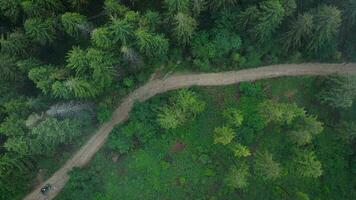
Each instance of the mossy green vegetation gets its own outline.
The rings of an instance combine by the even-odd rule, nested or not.
[[[327,109],[313,100],[315,89],[320,82],[320,78],[302,77],[258,81],[254,83],[242,83],[238,85],[219,87],[193,88],[182,92],[193,94],[206,105],[204,110],[175,128],[163,128],[156,119],[161,111],[157,108],[167,105],[172,106],[172,99],[177,99],[182,91],[176,91],[154,97],[146,102],[137,104],[131,114],[129,121],[115,128],[104,148],[99,152],[88,166],[81,170],[76,170],[72,173],[69,183],[56,199],[92,199],[96,200],[127,199],[243,199],[247,200],[262,199],[354,199],[356,194],[352,188],[355,183],[352,156],[354,152],[351,138],[343,136],[342,132],[348,132],[341,121],[345,120],[349,122],[353,120],[344,118],[334,121],[330,115],[319,117],[318,113],[325,113]],[[216,130],[219,126],[234,134],[223,142],[216,142]],[[126,141],[121,137],[130,138],[130,146],[123,151],[113,148],[113,143]],[[92,178],[85,180],[77,178],[90,176]],[[147,139],[140,139],[146,133]]]

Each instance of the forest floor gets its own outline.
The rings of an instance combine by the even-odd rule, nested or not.
[[[331,64],[312,63],[308,64],[292,64],[276,65],[236,71],[218,73],[198,74],[179,74],[170,76],[164,79],[152,80],[134,91],[129,95],[123,99],[119,107],[114,112],[112,118],[109,122],[103,124],[91,138],[55,173],[45,182],[34,190],[23,199],[28,200],[38,200],[53,199],[61,190],[69,179],[68,172],[75,167],[81,167],[88,163],[93,156],[103,145],[114,126],[128,119],[131,110],[135,101],[144,101],[157,94],[176,89],[194,86],[210,86],[227,85],[247,81],[252,81],[262,79],[286,76],[317,75],[326,75],[336,73],[340,73],[344,74],[351,73],[356,74],[356,63],[344,64]],[[40,191],[41,187],[48,183],[53,186],[46,196],[42,195]]]

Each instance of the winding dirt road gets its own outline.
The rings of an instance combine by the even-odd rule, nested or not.
[[[285,76],[316,75],[326,75],[334,73],[343,73],[341,74],[351,73],[356,74],[356,63],[344,64],[327,64],[312,63],[308,64],[294,64],[278,65],[262,67],[237,71],[233,71],[220,73],[172,75],[163,80],[154,80],[135,90],[131,94],[124,98],[121,104],[114,112],[112,118],[109,122],[103,124],[81,149],[77,152],[55,173],[42,185],[37,188],[24,198],[26,200],[38,200],[53,199],[61,190],[65,185],[69,178],[68,173],[73,167],[81,167],[88,163],[93,156],[102,146],[105,142],[109,134],[115,125],[128,119],[129,113],[132,108],[135,101],[144,101],[157,94],[171,90],[193,86],[208,86],[227,85],[245,81],[252,81],[262,79]],[[40,192],[40,188],[48,183],[52,185],[52,189],[47,196],[43,196]]]

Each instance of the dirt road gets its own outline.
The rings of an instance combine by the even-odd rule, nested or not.
[[[219,73],[197,74],[172,75],[163,80],[154,80],[137,89],[125,98],[120,105],[114,112],[111,120],[100,127],[97,131],[81,149],[77,152],[51,177],[42,185],[33,191],[24,198],[26,200],[36,200],[53,199],[61,190],[69,179],[68,172],[74,167],[81,167],[88,163],[95,153],[99,150],[106,140],[109,134],[115,125],[124,121],[128,118],[131,109],[135,101],[143,101],[157,94],[176,89],[193,86],[208,86],[227,85],[245,81],[250,81],[269,78],[285,76],[314,75],[325,75],[335,73],[352,73],[356,74],[356,63],[344,64],[325,64],[312,63],[308,64],[299,64],[277,65],[244,70]],[[48,193],[47,198],[40,193],[40,188],[46,184],[51,183],[53,189]]]

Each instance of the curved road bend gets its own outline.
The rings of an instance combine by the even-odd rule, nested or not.
[[[344,74],[351,73],[356,74],[356,63],[342,64],[330,64],[311,63],[307,64],[290,64],[276,65],[243,70],[218,73],[194,74],[173,75],[163,80],[155,80],[151,81],[134,91],[126,97],[114,112],[112,118],[109,122],[103,124],[91,138],[56,172],[45,182],[34,190],[23,199],[28,200],[38,200],[53,199],[61,190],[65,185],[69,178],[68,173],[73,167],[81,167],[88,163],[93,156],[101,147],[105,142],[109,134],[115,125],[128,119],[129,113],[132,108],[135,101],[144,101],[157,94],[171,90],[193,86],[210,86],[227,85],[247,81],[251,81],[270,78],[286,76],[315,75],[326,75],[336,73],[340,73]],[[40,189],[47,183],[51,184],[52,188],[46,197],[40,193]]]

